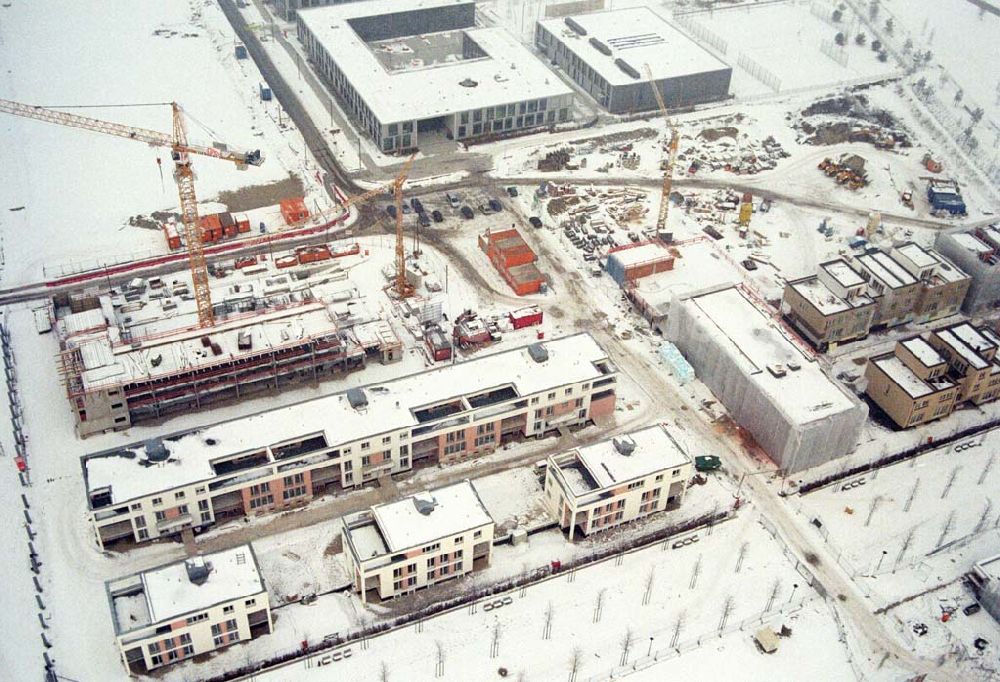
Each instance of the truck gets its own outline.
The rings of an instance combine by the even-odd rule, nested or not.
[[[263,84],[259,84],[259,89],[260,97],[262,101],[272,101],[272,93],[271,88]]]

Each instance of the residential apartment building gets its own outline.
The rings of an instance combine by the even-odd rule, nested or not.
[[[962,402],[971,402],[977,405],[997,398],[1000,394],[1000,363],[995,358],[1000,338],[988,328],[976,328],[964,322],[929,332],[927,339],[916,337],[899,342],[893,352],[871,358],[866,369],[867,395],[900,427],[907,428],[947,416]]]
[[[781,306],[782,314],[822,352],[841,343],[867,336],[872,329],[896,326],[908,323],[926,323],[958,313],[973,281],[967,274],[939,254],[914,243],[905,243],[886,253],[875,248],[851,260],[837,259],[820,264],[816,275],[790,281],[786,285]]]
[[[973,315],[1000,308],[1000,223],[992,225],[979,227],[965,232],[940,232],[935,242],[935,249],[950,259],[971,277],[972,281],[961,308],[966,314]]]
[[[869,333],[876,307],[874,301],[866,294],[867,282],[844,259],[834,259],[820,264],[817,274],[788,282],[785,288],[781,308],[783,315],[815,346],[824,351],[843,342],[864,337]]]
[[[466,481],[411,496],[345,517],[342,522],[343,556],[355,590],[361,594],[363,603],[373,599],[385,600],[461,576],[488,566],[491,560],[494,522],[470,481]]]
[[[687,481],[692,473],[692,460],[663,424],[658,424],[626,435],[552,456],[548,459],[544,486],[546,507],[572,541],[578,535],[587,536],[661,511],[678,507],[683,500]]]
[[[966,322],[931,331],[927,341],[941,354],[948,364],[951,373],[958,384],[959,390],[956,402],[969,401],[976,405],[996,399],[1000,393],[1000,363],[995,359],[1000,339],[993,331],[986,327],[976,328]]]
[[[921,290],[914,311],[914,321],[920,323],[932,321],[958,313],[969,290],[972,281],[971,277],[941,255],[931,250],[923,248],[914,243],[908,243],[892,249],[891,257],[921,283]]]
[[[953,411],[958,393],[958,385],[948,377],[948,367],[943,357],[920,336],[898,342],[893,352],[870,358],[865,373],[867,380],[866,394],[900,427],[907,428],[947,416]]]
[[[590,334],[580,333],[463,362],[205,427],[88,455],[81,458],[90,514],[101,547],[120,541],[141,542],[208,527],[221,520],[285,510],[310,503],[315,496],[352,488],[423,465],[450,464],[490,453],[503,443],[526,437],[537,437],[606,417],[614,411],[617,370]]]
[[[916,307],[921,295],[921,287],[919,281],[889,255],[877,249],[872,249],[853,260],[859,272],[868,284],[868,293],[876,302],[876,309],[872,324],[874,328],[898,326],[913,321]]]
[[[221,552],[180,561],[105,583],[117,643],[125,666],[131,675],[141,675],[160,667],[270,633],[273,625],[268,596],[252,546],[248,544]]]

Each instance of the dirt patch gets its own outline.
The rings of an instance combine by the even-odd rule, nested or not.
[[[164,212],[154,212],[152,216],[138,215],[129,217],[127,224],[131,227],[137,227],[141,229],[160,230],[162,222],[166,222],[169,217],[175,217],[179,223],[181,217],[179,214],[175,214]]]
[[[304,195],[304,186],[300,178],[291,173],[288,178],[270,183],[245,187],[237,190],[220,192],[215,201],[226,205],[229,211],[241,212],[276,204],[284,199],[292,197],[300,197]]]
[[[553,318],[558,319],[563,319],[565,316],[565,312],[559,306],[554,306],[547,309],[546,313]]]
[[[633,131],[627,131],[600,136],[575,140],[569,143],[573,145],[590,144],[606,145],[604,144],[616,144],[654,138],[659,134],[658,131],[652,128],[643,128]]]
[[[711,128],[703,129],[698,135],[698,137],[707,141],[712,142],[725,137],[736,138],[739,132],[737,128],[733,127],[720,127],[716,128]]]
[[[861,142],[879,145],[889,144],[907,147],[911,145],[908,132],[904,130],[897,119],[889,111],[873,107],[864,94],[840,96],[818,100],[801,111],[802,118],[818,116],[838,117],[846,120],[831,122],[810,122],[803,120],[799,122],[797,127],[809,137],[804,142],[815,145],[829,145],[847,142]]]
[[[815,553],[809,552],[804,553],[804,558],[807,563],[813,566],[820,566],[821,561]]]
[[[323,555],[325,557],[329,557],[343,552],[342,536],[338,535],[326,546]]]

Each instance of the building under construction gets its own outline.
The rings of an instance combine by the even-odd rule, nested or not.
[[[345,287],[340,294],[320,296],[304,281],[286,272],[232,285],[215,295],[216,326],[202,329],[193,317],[194,305],[185,282],[138,279],[105,295],[73,297],[71,309],[56,325],[60,346],[59,363],[80,436],[129,427],[132,423],[192,409],[225,399],[238,399],[265,389],[275,390],[296,381],[314,381],[331,374],[363,367],[370,356],[388,363],[401,357],[401,343],[389,324],[368,311],[362,299]],[[327,272],[340,272],[342,282],[349,286],[340,268],[327,266]]]

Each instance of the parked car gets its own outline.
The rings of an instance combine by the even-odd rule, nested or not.
[[[468,220],[474,218],[474,212],[470,207],[466,205],[461,207],[460,212],[463,217]]]
[[[390,204],[386,206],[386,212],[390,218],[395,219],[396,215],[396,208],[394,204]]]
[[[411,208],[408,204],[404,203],[402,205],[402,212],[405,216],[412,213],[412,209]]]
[[[494,212],[502,212],[503,208],[501,203],[496,198],[491,198],[488,202],[489,208]]]
[[[431,223],[430,219],[426,213],[421,212],[417,214],[418,216],[418,220],[419,224],[423,227],[429,227]]]
[[[460,202],[458,196],[450,192],[449,192],[444,195],[449,204],[453,208],[459,208]]]
[[[440,211],[436,209],[432,211],[431,216],[434,222],[439,223],[443,222],[443,216]]]
[[[749,258],[742,261],[742,264],[745,269],[749,271],[753,271],[758,269],[758,266],[756,262]]]
[[[516,187],[512,186],[508,187],[507,188],[507,193],[509,197],[513,198],[518,196],[518,191]]]
[[[542,222],[539,217],[535,216],[529,217],[529,222],[533,227],[537,229],[543,226]]]
[[[418,198],[414,197],[410,199],[410,204],[414,211],[418,213],[422,213],[424,212],[423,208],[422,203]]]
[[[484,215],[488,215],[493,212],[488,205],[484,203],[478,206],[478,210]]]

